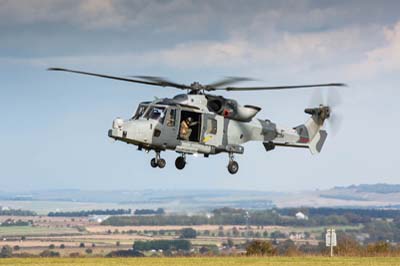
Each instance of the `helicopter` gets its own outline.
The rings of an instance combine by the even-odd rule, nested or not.
[[[151,159],[150,163],[153,168],[163,168],[167,165],[165,159],[161,158],[161,152],[171,150],[180,154],[175,161],[176,168],[180,170],[184,169],[187,162],[187,155],[203,154],[205,158],[220,153],[227,153],[229,160],[227,167],[230,174],[236,174],[240,167],[234,156],[245,152],[243,144],[250,141],[258,141],[262,143],[266,151],[272,151],[277,147],[308,148],[312,154],[320,153],[328,134],[324,127],[324,122],[331,117],[331,106],[322,104],[314,108],[307,108],[303,111],[311,116],[305,123],[294,127],[287,127],[281,126],[267,119],[261,119],[255,118],[262,108],[252,105],[241,105],[236,100],[209,93],[217,91],[253,91],[346,86],[342,83],[331,83],[304,85],[253,87],[238,87],[230,86],[234,83],[252,80],[244,77],[228,77],[205,86],[196,81],[189,85],[177,83],[164,78],[152,76],[143,76],[121,77],[61,68],[48,68],[49,71],[61,71],[154,86],[176,88],[186,92],[170,98],[165,98],[142,102],[138,106],[135,113],[128,119],[117,118],[113,120],[111,128],[108,132],[108,136],[113,139],[137,146],[138,150],[155,151],[155,157]]]

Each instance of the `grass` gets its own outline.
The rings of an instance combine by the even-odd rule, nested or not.
[[[1,226],[0,229],[0,236],[4,237],[5,236],[27,236],[40,235],[61,234],[65,234],[78,233],[78,230],[74,228],[51,228],[43,227],[23,226]]]
[[[201,258],[33,258],[19,259],[15,258],[7,259],[0,259],[0,265],[15,266],[48,266],[52,265],[63,266],[82,266],[80,265],[97,266],[107,265],[114,266],[130,265],[141,266],[146,266],[159,265],[164,266],[168,265],[181,266],[194,266],[198,265],[207,266],[265,266],[329,266],[400,266],[400,258],[386,257],[362,258],[348,258],[308,257],[274,257],[270,258],[262,257],[216,257],[218,258],[207,257]]]

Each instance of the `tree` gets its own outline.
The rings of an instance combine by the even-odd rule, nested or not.
[[[8,245],[4,246],[3,246],[0,253],[0,257],[3,258],[8,258],[12,256],[12,252],[13,252],[11,247]]]
[[[13,247],[14,252],[15,251],[16,251],[20,250],[20,246],[16,245]]]
[[[195,230],[192,228],[184,228],[180,230],[180,238],[196,238],[197,234],[196,230]]]
[[[233,240],[229,238],[227,241],[227,243],[226,243],[229,248],[230,246],[230,248],[234,246],[234,244]]]
[[[79,246],[80,248],[84,248],[85,246],[85,245],[82,241]]]
[[[64,249],[65,248],[65,244],[61,244],[60,247],[60,249]]]
[[[94,251],[90,248],[88,248],[85,250],[86,254],[92,254],[93,252]]]
[[[253,242],[252,240],[246,248],[246,255],[251,256],[260,256],[275,255],[276,253],[276,249],[275,249],[270,241],[266,241],[254,240]]]
[[[350,256],[348,255],[356,256],[360,254],[361,248],[360,244],[354,239],[348,235],[341,233],[342,234],[338,234],[338,244],[336,248],[335,249],[336,253],[341,256]]]
[[[277,247],[277,251],[279,255],[290,256],[294,256],[299,254],[298,250],[296,246],[292,240],[288,239],[280,243],[279,244]]]
[[[47,250],[42,251],[39,255],[41,257],[60,257],[60,253],[58,252]]]
[[[367,250],[368,254],[372,254],[379,255],[377,254],[384,255],[382,254],[387,255],[389,252],[390,254],[390,245],[388,242],[380,241],[373,244],[368,245]]]
[[[232,231],[233,236],[238,237],[240,233],[238,229],[236,228],[238,227],[234,227],[233,226]]]
[[[49,247],[49,249],[54,249],[55,247],[55,245],[54,244],[50,244]]]

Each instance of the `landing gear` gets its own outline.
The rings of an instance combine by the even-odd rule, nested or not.
[[[158,165],[155,158],[151,159],[151,162],[150,163],[153,168],[156,168]]]
[[[234,157],[232,153],[230,153],[229,156],[229,163],[227,167],[230,174],[235,174],[237,173],[239,169],[239,165],[238,164],[234,159]]]
[[[156,157],[152,159],[150,163],[153,168],[154,168],[158,167],[162,169],[163,168],[166,166],[166,161],[160,157],[160,152],[158,151],[156,151]]]
[[[166,161],[163,159],[159,159],[158,163],[158,167],[162,169],[163,168],[166,166]]]
[[[186,160],[185,155],[184,155],[177,157],[175,161],[175,165],[177,169],[181,170],[185,167],[186,163]]]

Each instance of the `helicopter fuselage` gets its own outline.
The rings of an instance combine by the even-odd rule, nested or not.
[[[135,114],[129,120],[115,119],[113,125],[107,134],[113,139],[136,145],[140,149],[160,151],[173,150],[184,155],[189,154],[202,154],[206,156],[223,152],[229,153],[231,159],[234,154],[242,154],[244,150],[243,144],[249,141],[262,141],[267,150],[271,150],[277,145],[284,145],[288,144],[297,145],[303,140],[297,129],[280,127],[270,121],[253,118],[249,121],[245,122],[229,118],[229,114],[235,113],[235,110],[222,110],[221,115],[209,110],[208,102],[216,100],[212,96],[200,94],[182,94],[170,99],[160,99],[153,102],[144,102],[139,105]],[[182,124],[189,116],[192,122],[190,138],[183,139],[180,133]]]

